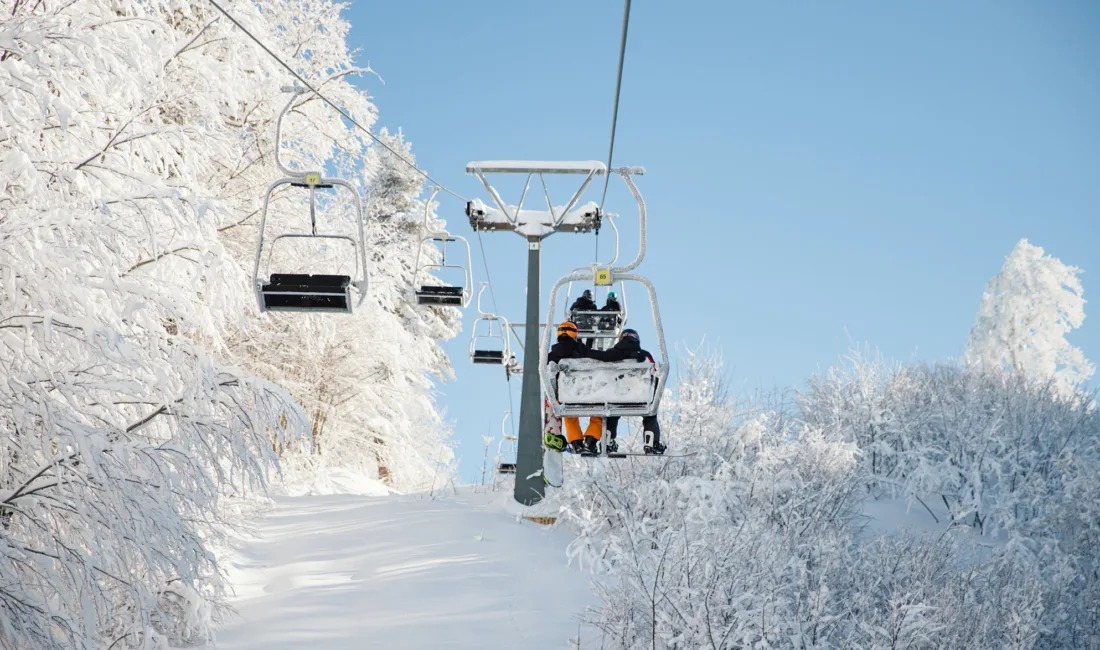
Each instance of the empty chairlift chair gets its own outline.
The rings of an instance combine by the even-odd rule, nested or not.
[[[504,365],[511,356],[507,333],[508,324],[506,320],[491,314],[484,314],[475,319],[472,329],[470,348],[471,363],[481,364]]]
[[[502,436],[498,445],[497,454],[495,458],[497,464],[496,467],[498,475],[514,475],[516,471],[516,446],[517,436],[509,433],[505,428],[505,424],[510,416],[510,412],[507,412],[501,422]],[[507,446],[507,458],[514,459],[509,461],[503,460],[506,446]]]
[[[413,283],[418,305],[467,307],[472,295],[472,270],[470,247],[467,241],[462,237],[451,235],[445,231],[431,232],[423,238],[418,252]],[[444,284],[436,285],[424,283],[431,278],[432,270],[456,269],[462,271],[463,284],[458,286]],[[465,253],[465,265],[461,264],[448,263],[447,252],[448,244],[459,246]],[[425,246],[437,247],[440,255],[440,262],[422,262]],[[428,228],[430,207],[435,196],[441,188],[436,187],[431,197],[425,204],[425,227]]]
[[[360,195],[355,187],[341,179],[322,177],[320,173],[300,173],[287,169],[281,162],[278,145],[282,119],[303,89],[292,86],[283,90],[295,94],[280,114],[277,124],[276,162],[287,177],[277,180],[269,186],[265,196],[260,224],[260,235],[254,267],[253,280],[261,312],[273,311],[325,312],[352,313],[354,303],[352,289],[358,292],[358,304],[363,304],[367,291],[365,231]],[[266,269],[270,271],[274,250],[279,242],[291,240],[318,240],[347,242],[354,252],[355,274],[269,273],[266,278],[261,275],[260,269],[265,243],[265,229],[272,195],[278,189],[285,186],[308,189],[309,195],[310,232],[294,232],[278,234],[270,243]],[[318,233],[316,190],[342,188],[352,193],[358,237]]]
[[[358,194],[354,187],[339,179],[322,179],[319,174],[309,174],[303,179],[281,179],[271,185],[265,198],[264,209],[261,219],[261,233],[254,271],[254,279],[261,311],[294,311],[352,313],[353,307],[352,287],[357,290],[359,304],[365,299],[367,288],[365,248],[361,207]],[[259,274],[264,244],[264,230],[271,194],[279,187],[284,185],[309,188],[311,227],[310,233],[283,233],[271,240],[267,266],[270,269],[275,248],[280,241],[296,239],[346,241],[355,252],[355,277],[344,274],[270,273],[266,280]],[[344,235],[318,234],[316,220],[316,190],[343,186],[353,193],[359,232],[359,239]]]
[[[508,336],[510,326],[507,320],[494,314],[484,312],[481,307],[481,298],[489,283],[482,282],[478,293],[477,308],[479,315],[471,327],[471,337],[469,350],[471,363],[478,364],[505,365],[512,357]]]

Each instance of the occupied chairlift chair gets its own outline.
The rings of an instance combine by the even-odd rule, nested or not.
[[[488,283],[482,282],[478,293],[477,306],[479,316],[474,322],[471,329],[471,338],[469,350],[471,362],[475,364],[485,364],[504,365],[511,356],[511,352],[508,337],[509,324],[506,319],[483,311],[481,307],[481,297]]]
[[[413,282],[418,305],[467,307],[472,296],[472,268],[470,247],[466,239],[452,235],[445,231],[430,232],[422,240],[417,257]],[[423,284],[430,276],[431,270],[462,269],[464,283],[460,286]],[[465,251],[466,264],[447,264],[447,244],[459,244]],[[439,263],[429,263],[421,264],[425,244],[439,247],[441,258]],[[425,229],[428,229],[430,205],[441,188],[435,187],[430,198],[425,204],[425,213],[424,217]]]
[[[543,335],[539,369],[544,389],[552,412],[558,417],[648,416],[656,415],[669,371],[669,361],[656,293],[648,278],[631,272],[642,262],[646,248],[646,211],[644,202],[631,177],[644,170],[626,168],[617,171],[623,178],[638,204],[640,220],[640,245],[638,255],[632,263],[622,267],[594,265],[590,268],[578,269],[556,282],[550,293],[549,321]],[[599,286],[610,286],[617,282],[636,282],[647,289],[660,356],[656,366],[632,361],[622,362],[602,362],[591,359],[567,359],[557,363],[547,363],[557,298],[562,288],[570,282],[584,282]]]
[[[565,320],[572,322],[577,326],[579,339],[591,341],[591,346],[598,349],[606,349],[615,343],[624,328],[627,318],[627,308],[624,283],[619,281],[619,302],[622,310],[616,312],[600,310],[580,310],[566,309],[564,313]],[[619,257],[619,232],[613,218],[619,215],[605,214],[614,232],[614,258],[605,266],[613,267]],[[571,294],[573,282],[569,281],[564,305],[571,305]]]
[[[260,235],[254,267],[253,280],[261,312],[270,311],[293,311],[351,313],[353,308],[351,288],[355,287],[358,293],[358,305],[362,304],[367,294],[365,228],[360,194],[355,187],[346,181],[336,178],[325,178],[318,172],[303,172],[291,170],[283,164],[280,154],[280,146],[283,119],[297,98],[308,90],[297,86],[283,87],[283,92],[292,93],[292,97],[279,115],[276,127],[276,160],[278,168],[287,176],[272,183],[266,191],[260,225]],[[260,267],[264,246],[266,220],[273,192],[283,186],[309,189],[310,233],[281,233],[271,241],[266,269],[271,268],[271,258],[277,243],[283,240],[300,239],[337,240],[349,242],[355,251],[355,276],[332,274],[271,273],[266,279],[260,276]],[[358,230],[358,239],[345,235],[324,235],[317,232],[317,210],[316,189],[344,188],[353,194]]]

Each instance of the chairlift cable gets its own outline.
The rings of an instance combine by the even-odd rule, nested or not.
[[[235,25],[239,29],[284,68],[288,71],[309,90],[339,113],[353,125],[365,133],[373,140],[431,183],[440,186],[442,190],[463,201],[468,202],[467,198],[453,191],[434,179],[426,172],[408,160],[376,136],[368,129],[360,124],[348,113],[323,95],[290,66],[285,62],[266,45],[246,28],[225,9],[214,0],[209,0],[212,5]]]
[[[605,176],[605,182],[600,204],[601,211],[604,205],[608,188],[615,140],[619,104],[628,30],[631,0],[625,0],[624,15],[618,63],[617,76],[614,99],[610,139],[607,169]]]
[[[509,400],[509,414],[515,413],[514,408],[510,381],[507,381],[506,387],[508,392]],[[513,432],[513,436],[517,436],[516,429],[516,417],[510,417],[512,425]]]
[[[479,247],[480,250],[486,277],[486,283],[490,291],[490,295],[493,303],[493,314],[499,314],[493,286],[485,252],[480,230],[477,231]]]

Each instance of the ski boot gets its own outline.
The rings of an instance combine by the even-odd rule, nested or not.
[[[618,445],[615,437],[612,437],[606,441],[605,445],[605,451],[609,454],[616,453],[618,450]]]
[[[666,451],[667,447],[658,440],[656,438],[653,432],[649,431],[644,431],[644,443],[643,450],[646,455],[662,455]]]
[[[547,432],[544,437],[544,444],[547,449],[558,452],[562,452],[566,444],[566,439],[559,434],[551,432]]]
[[[589,436],[584,436],[583,440],[579,441],[581,444],[580,455],[585,456],[596,456],[600,455],[599,441],[595,437]]]
[[[583,440],[580,439],[569,442],[565,450],[568,453],[572,453],[580,455],[584,454],[584,445]]]

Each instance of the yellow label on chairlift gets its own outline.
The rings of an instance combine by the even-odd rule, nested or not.
[[[594,282],[595,286],[611,286],[613,283],[611,269],[598,269],[595,271]]]
[[[320,184],[321,180],[321,173],[307,173],[305,177],[305,183],[311,186]]]

